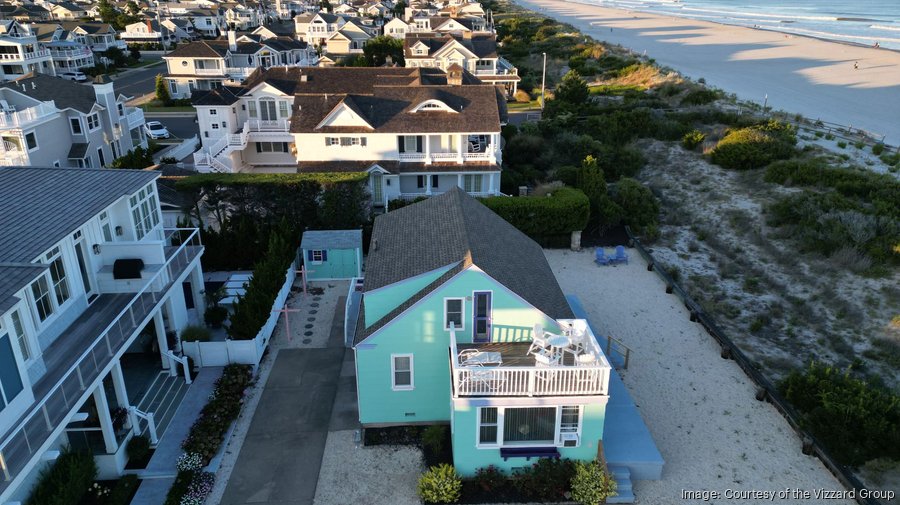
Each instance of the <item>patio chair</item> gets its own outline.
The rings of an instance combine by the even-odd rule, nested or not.
[[[472,358],[481,352],[477,349],[466,349],[458,353],[459,361],[460,365],[465,366],[482,366],[482,363],[472,360]]]
[[[609,259],[614,262],[617,263],[623,263],[628,264],[628,256],[625,250],[624,246],[618,245],[615,249],[615,256]]]
[[[498,374],[496,370],[490,370],[484,369],[482,370],[472,370],[468,372],[468,381],[475,392],[493,391],[497,391],[504,382],[506,382],[506,377]]]
[[[532,354],[536,352],[548,352],[550,345],[543,328],[539,323],[533,326],[533,335],[532,342],[526,354]]]
[[[598,265],[605,266],[610,264],[610,258],[606,257],[604,249],[602,247],[598,247],[595,252],[595,261]]]

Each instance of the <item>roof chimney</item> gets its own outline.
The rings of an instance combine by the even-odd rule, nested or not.
[[[471,40],[473,36],[473,32],[468,30],[463,32],[463,39],[467,40]]]
[[[450,66],[447,70],[447,84],[453,86],[461,86],[463,78],[463,69],[459,66],[454,64]]]
[[[146,19],[145,21],[148,33],[153,33],[154,31],[152,25],[152,23],[150,19]]]
[[[229,30],[227,33],[229,47],[230,51],[234,52],[237,51],[236,36],[236,32],[233,30]]]

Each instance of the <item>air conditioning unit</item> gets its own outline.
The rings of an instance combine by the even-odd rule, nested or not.
[[[578,434],[574,433],[564,433],[560,435],[564,447],[575,447],[579,446],[580,442],[580,438]]]

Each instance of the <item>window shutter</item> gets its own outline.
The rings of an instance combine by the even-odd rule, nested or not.
[[[308,250],[307,253],[307,260],[311,262],[312,260],[313,262],[313,252],[312,250]]]
[[[329,137],[325,137],[325,144],[326,146],[330,146],[331,144],[330,139]]]
[[[282,150],[284,153],[288,153],[289,152],[288,147],[288,143],[286,142],[282,142]]]
[[[360,145],[362,146],[366,146],[367,144],[367,138],[365,137],[361,137],[360,140]]]
[[[417,151],[415,151],[419,153],[423,152],[423,137],[421,136],[417,136],[416,138],[417,146]]]
[[[417,178],[417,187],[420,188],[424,188],[424,176],[420,175],[418,175]]]
[[[327,250],[322,250],[322,262],[327,261]]]
[[[437,175],[433,175],[431,176],[432,180],[432,187],[434,188],[438,188],[439,186],[439,176]]]
[[[398,136],[398,147],[399,153],[404,153],[405,151],[405,144],[404,137],[402,136]]]
[[[261,143],[260,142],[256,142],[255,144],[257,153],[261,153],[262,151],[261,147]]]

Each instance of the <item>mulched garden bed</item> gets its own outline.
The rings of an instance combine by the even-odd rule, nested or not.
[[[399,445],[416,446],[422,450],[427,468],[444,463],[453,465],[452,448],[449,426],[443,425],[434,425],[430,426],[402,426],[379,428],[364,428],[364,446]],[[441,442],[439,447],[423,443],[423,436],[426,430],[433,427],[443,428],[443,432],[440,438]]]

